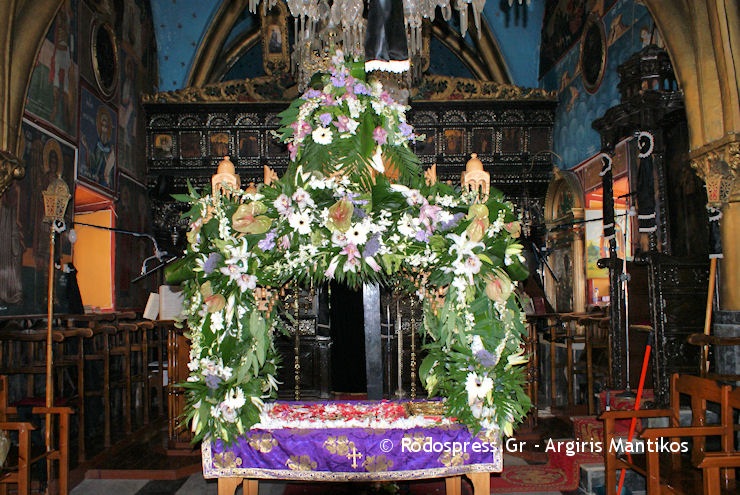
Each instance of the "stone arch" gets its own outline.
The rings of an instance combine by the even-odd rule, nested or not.
[[[219,82],[234,63],[257,43],[262,39],[259,27],[245,34],[227,50],[224,44],[231,30],[237,22],[239,16],[247,6],[247,0],[236,0],[232,2],[224,2],[213,17],[198,48],[186,82],[188,87],[198,87]],[[480,37],[473,23],[469,28],[474,47],[472,47],[454,30],[445,22],[433,22],[431,30],[432,35],[457,56],[470,70],[477,80],[509,84],[513,81],[502,53],[486,20],[482,17]]]

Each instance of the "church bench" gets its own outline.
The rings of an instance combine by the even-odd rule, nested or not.
[[[701,493],[716,495],[725,492],[703,491],[702,471],[697,467],[706,451],[707,437],[719,437],[721,453],[725,455],[732,453],[734,431],[729,398],[731,387],[699,377],[673,374],[671,381],[671,399],[670,408],[655,410],[621,411],[608,411],[601,416],[605,423],[604,440],[606,495],[615,495],[620,469],[631,469],[645,476],[647,481],[647,495],[655,495],[664,493],[694,495]],[[638,418],[637,419],[668,417],[669,427],[646,428],[641,434],[644,452],[619,455],[615,446],[620,443],[615,437],[615,422],[620,419]],[[690,397],[691,408],[691,426],[679,426],[680,400],[681,395]],[[708,403],[718,409],[720,420],[718,424],[707,425]],[[660,456],[662,452],[669,456]]]

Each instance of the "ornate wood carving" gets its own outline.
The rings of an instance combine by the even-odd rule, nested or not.
[[[165,103],[149,103],[145,105],[147,116],[146,144],[148,164],[148,184],[152,193],[155,226],[159,239],[171,245],[173,235],[179,240],[184,239],[179,213],[183,206],[175,203],[169,194],[185,191],[188,180],[196,187],[206,187],[223,156],[229,156],[244,184],[263,182],[266,165],[280,177],[289,165],[288,148],[277,142],[270,133],[278,128],[279,120],[278,113],[286,107],[285,103],[243,103],[217,103],[177,104]],[[542,201],[551,175],[551,154],[542,152],[551,149],[555,102],[547,100],[526,100],[522,101],[491,101],[413,102],[407,119],[426,139],[413,146],[425,170],[436,164],[436,179],[458,184],[461,173],[472,152],[476,153],[491,177],[492,186],[501,190],[514,202]]]

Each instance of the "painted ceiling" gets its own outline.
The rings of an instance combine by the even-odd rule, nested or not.
[[[159,90],[172,90],[184,87],[198,48],[219,7],[224,0],[151,0],[154,27],[156,35],[160,77]],[[540,33],[545,0],[532,0],[528,5],[509,7],[509,0],[488,0],[483,14],[500,48],[513,84],[536,88],[538,75]],[[430,69],[435,74],[468,77],[462,64],[452,53],[440,45],[436,49],[433,45],[432,58],[437,60]],[[245,9],[229,35],[225,45],[249,32],[256,26],[256,18]],[[248,64],[243,70],[251,71],[260,66],[256,64]],[[466,41],[472,44],[469,34]]]

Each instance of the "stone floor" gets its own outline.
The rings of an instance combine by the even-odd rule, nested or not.
[[[86,479],[71,491],[71,495],[98,495],[102,494],[119,495],[217,495],[217,483],[213,480],[205,480],[199,472],[186,478],[171,481],[157,480],[93,479]],[[260,483],[259,495],[283,495],[286,484],[281,482],[265,481]],[[505,455],[504,461],[505,465],[523,465],[527,462],[515,456]],[[552,492],[530,492],[529,495],[571,495],[575,493]],[[332,493],[331,484],[327,484],[326,494]],[[497,493],[496,495],[510,495]]]

